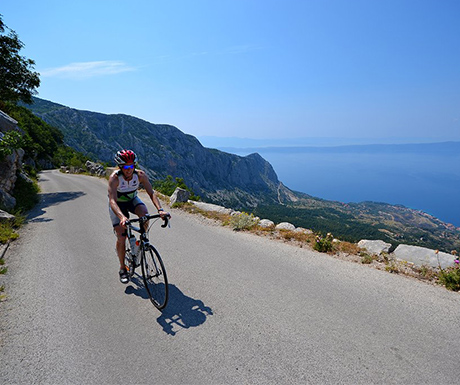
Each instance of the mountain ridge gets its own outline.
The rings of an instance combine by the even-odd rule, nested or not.
[[[113,156],[115,152],[124,148],[129,148],[136,152],[142,165],[151,178],[160,179],[170,175],[183,178],[188,185],[199,195],[210,201],[232,205],[236,208],[256,206],[260,203],[279,203],[279,190],[284,199],[289,199],[289,190],[279,180],[271,165],[258,154],[250,154],[246,156],[240,156],[213,149],[206,148],[193,136],[184,133],[172,125],[150,123],[138,118],[123,114],[113,114],[109,115],[95,112],[79,110],[34,97],[34,104],[28,107],[36,115],[49,124],[63,131],[66,144],[87,155],[105,162],[113,163]]]
[[[356,241],[363,238],[384,240],[393,244],[405,243],[449,250],[460,247],[460,230],[426,213],[403,206],[377,202],[345,203],[325,200],[303,193],[291,190],[282,183],[270,163],[257,153],[241,156],[205,147],[193,136],[184,133],[172,125],[150,123],[138,118],[123,114],[108,115],[89,111],[82,111],[34,97],[35,104],[28,107],[32,112],[49,124],[62,130],[66,144],[87,155],[105,162],[113,162],[113,153],[123,148],[133,149],[138,155],[141,165],[152,179],[161,179],[169,175],[182,178],[191,189],[205,201],[237,209],[252,211],[258,215],[266,215],[273,220],[283,220],[321,232],[331,231],[345,240]]]

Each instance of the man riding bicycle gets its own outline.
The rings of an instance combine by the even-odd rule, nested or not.
[[[110,175],[108,186],[109,211],[114,231],[117,237],[116,249],[120,264],[119,276],[122,283],[126,284],[129,280],[128,273],[124,264],[126,233],[126,223],[128,220],[130,212],[135,214],[139,217],[145,216],[148,212],[146,205],[142,202],[137,193],[138,187],[142,184],[161,217],[164,218],[170,215],[162,209],[160,202],[153,189],[144,171],[136,169],[137,157],[133,151],[129,150],[117,151],[114,159],[119,168]]]

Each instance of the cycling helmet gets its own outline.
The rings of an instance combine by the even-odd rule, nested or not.
[[[136,163],[137,163],[137,157],[135,153],[133,151],[129,150],[123,150],[117,152],[114,158],[115,162],[118,166],[121,166],[125,164]]]

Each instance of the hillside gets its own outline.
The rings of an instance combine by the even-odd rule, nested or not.
[[[286,200],[285,191],[288,195],[290,191],[281,184],[271,165],[258,154],[253,154],[243,157],[203,147],[195,137],[185,134],[174,126],[163,124],[153,124],[131,116],[121,114],[111,115],[78,110],[40,99],[34,97],[34,104],[28,107],[36,115],[49,124],[60,129],[64,133],[65,143],[90,157],[112,164],[114,152],[124,148],[130,148],[137,153],[141,165],[153,179],[160,179],[169,175],[183,178],[196,194],[209,201],[228,205],[237,208],[277,203],[281,191],[282,199]]]
[[[195,137],[185,134],[174,126],[162,124],[153,124],[131,116],[121,114],[111,115],[78,110],[34,97],[35,104],[27,107],[36,115],[52,126],[59,128],[63,132],[65,143],[92,158],[111,163],[115,152],[123,148],[131,148],[138,154],[141,165],[152,179],[161,179],[169,175],[182,178],[202,200],[238,209],[244,209],[276,221],[286,221],[324,233],[331,231],[336,236],[345,240],[356,241],[363,238],[384,240],[395,245],[403,243],[441,249],[449,252],[460,247],[460,230],[425,213],[402,206],[376,202],[344,203],[325,200],[291,190],[280,182],[272,166],[257,153],[242,157],[214,149],[205,148]]]

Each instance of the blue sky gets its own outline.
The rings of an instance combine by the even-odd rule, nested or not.
[[[76,108],[106,113],[125,113],[156,123],[173,124],[184,132],[200,137],[205,136],[260,138],[293,138],[316,137],[369,139],[374,142],[405,138],[431,140],[460,140],[460,2],[456,0],[310,0],[197,0],[167,1],[145,0],[80,0],[72,2],[49,0],[2,0],[0,12],[6,25],[17,32],[26,47],[20,52],[36,62],[35,69],[42,74],[38,97]]]

